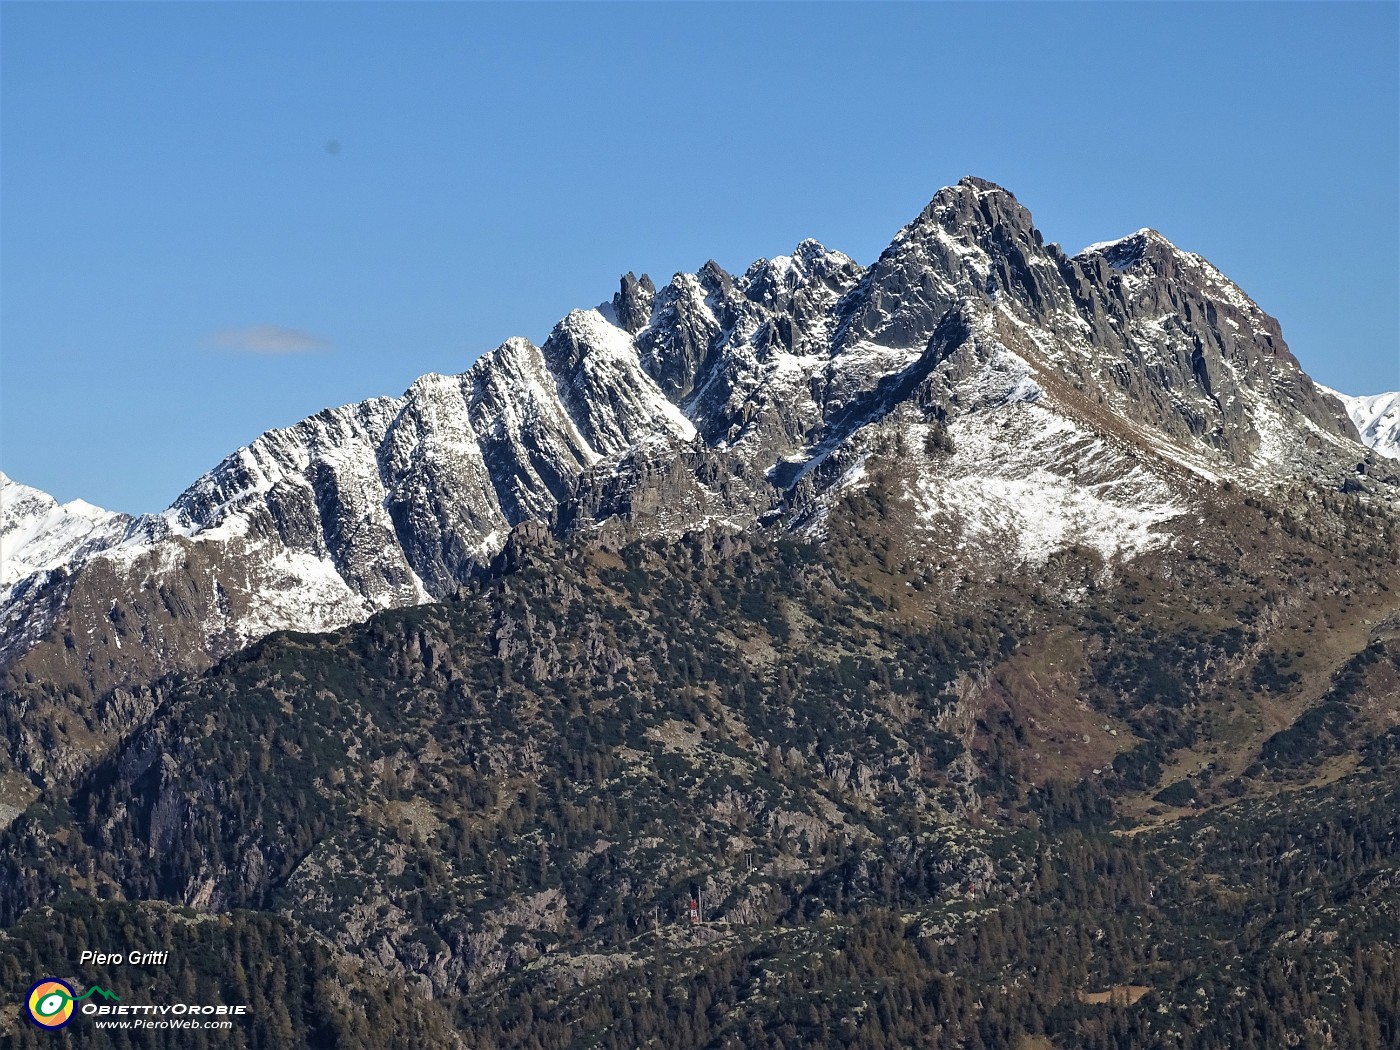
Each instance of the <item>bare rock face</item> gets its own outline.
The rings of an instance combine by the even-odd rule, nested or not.
[[[1089,249],[1072,262],[1087,274],[1092,297],[1122,349],[1111,381],[1137,409],[1132,417],[1185,443],[1200,441],[1239,466],[1286,457],[1300,434],[1305,444],[1332,437],[1354,440],[1354,429],[1302,370],[1285,343],[1276,320],[1267,315],[1204,259],[1177,249],[1154,230],[1143,230],[1125,239]]]
[[[619,327],[634,335],[649,324],[657,288],[645,272],[639,281],[631,271],[621,278],[619,292],[614,295],[612,302],[614,318]]]
[[[12,761],[36,780],[79,766],[106,745],[123,715],[95,716],[94,699],[204,666],[275,630],[328,631],[383,609],[442,599],[498,554],[521,522],[541,522],[557,532],[599,530],[622,535],[672,534],[698,528],[798,528],[819,536],[832,498],[867,484],[862,465],[875,447],[904,448],[905,492],[927,512],[912,528],[977,537],[1014,565],[1046,558],[1087,530],[1111,561],[1150,550],[1157,526],[1187,511],[1202,480],[1271,487],[1305,477],[1325,483],[1382,484],[1343,404],[1303,374],[1274,321],[1210,264],[1149,229],[1069,256],[1045,240],[1012,193],[971,177],[940,191],[868,269],[811,240],[734,278],[712,261],[657,288],[648,276],[625,275],[611,303],[564,317],[541,347],[512,338],[458,376],[425,375],[402,395],[326,410],[291,427],[266,433],[200,478],[162,514],[134,519],[52,499],[1,478],[0,660]],[[1037,499],[1064,511],[1061,519],[1023,513]]]

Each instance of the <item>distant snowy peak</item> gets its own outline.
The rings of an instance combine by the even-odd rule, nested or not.
[[[37,572],[50,570],[82,556],[85,552],[107,546],[121,537],[132,520],[129,516],[104,510],[81,500],[61,504],[46,492],[18,483],[0,472],[0,591]]]
[[[1325,387],[1319,387],[1340,401],[1355,424],[1363,442],[1379,454],[1391,458],[1400,459],[1400,391],[1366,396],[1350,396]]]

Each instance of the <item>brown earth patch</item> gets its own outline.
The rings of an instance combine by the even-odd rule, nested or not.
[[[1096,992],[1087,992],[1081,991],[1075,994],[1079,1001],[1088,1004],[1098,1005],[1111,1003],[1115,1005],[1133,1005],[1151,990],[1149,986],[1141,985],[1116,985],[1104,991]]]

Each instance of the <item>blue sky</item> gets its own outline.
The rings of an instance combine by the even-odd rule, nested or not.
[[[940,187],[974,173],[1015,191],[1047,237],[1072,250],[1149,225],[1217,264],[1280,321],[1292,348],[1316,379],[1357,394],[1400,387],[1397,192],[1397,4],[568,5],[388,4],[5,4],[1,5],[0,188],[0,470],[55,494],[132,512],[160,510],[200,473],[259,433],[335,404],[402,391],[419,373],[456,372],[512,334],[540,340],[568,309],[602,302],[629,268],[663,279],[714,258],[733,272],[813,236],[867,264]]]

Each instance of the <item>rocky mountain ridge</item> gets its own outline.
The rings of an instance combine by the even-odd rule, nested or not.
[[[558,532],[610,530],[629,536],[764,525],[821,536],[830,501],[865,484],[864,462],[889,444],[908,450],[901,484],[922,509],[909,528],[956,562],[1033,566],[1070,545],[1087,544],[1109,565],[1169,542],[1161,524],[1189,513],[1204,489],[1224,479],[1262,488],[1308,479],[1339,486],[1370,458],[1342,406],[1303,374],[1274,321],[1209,264],[1148,230],[1068,256],[1035,229],[1030,214],[1007,190],[971,177],[940,192],[868,269],[811,240],[734,278],[713,262],[660,288],[628,274],[610,303],[569,314],[540,346],[512,338],[460,376],[424,375],[402,395],[323,411],[292,427],[268,432],[200,478],[163,514],[132,519],[79,509],[6,540],[7,588],[0,600],[0,669],[9,680],[92,697],[139,686],[171,671],[197,669],[277,629],[329,630],[385,609],[443,598],[498,553],[521,522],[544,521]],[[5,487],[36,508],[44,501],[12,483]],[[11,750],[34,755],[37,744],[16,739]]]

